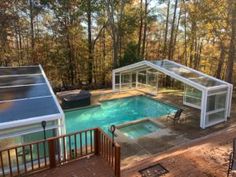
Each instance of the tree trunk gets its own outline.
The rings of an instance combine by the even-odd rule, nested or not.
[[[173,59],[172,53],[173,47],[173,41],[174,37],[175,25],[176,15],[178,4],[178,0],[175,0],[174,14],[173,17],[171,29],[171,33],[169,45],[169,50],[168,57],[169,61],[171,59]]]
[[[124,2],[122,1],[120,1],[120,8],[119,12],[118,25],[117,34],[118,46],[119,54],[118,58],[120,59],[122,56],[122,43],[123,39],[122,38],[123,34],[122,27],[123,16],[124,10]]]
[[[142,38],[143,23],[143,0],[140,0],[140,22],[139,31],[138,46],[137,57],[138,55],[140,59],[141,44]]]
[[[193,67],[194,55],[194,48],[196,37],[196,21],[193,20],[191,23],[191,39],[190,43],[191,41],[190,46],[190,64],[189,62],[190,67]]]
[[[35,64],[35,60],[34,49],[35,45],[34,30],[34,20],[33,11],[33,7],[32,0],[30,0],[30,21],[31,35],[31,48],[32,52],[31,50],[32,56],[31,54],[32,59],[32,63]]]
[[[169,18],[170,4],[170,0],[168,0],[167,11],[166,22],[165,26],[166,24],[165,28],[164,43],[163,54],[163,58],[165,58],[167,53],[167,42],[168,32],[169,22]]]
[[[182,11],[182,9],[180,9],[178,18],[175,32],[174,34],[173,47],[171,51],[171,55],[173,59],[173,57],[175,52],[176,44],[178,33],[179,25]]]
[[[184,18],[184,62],[186,66],[188,65],[187,50],[187,12],[186,7],[185,0],[183,0],[184,6],[185,15]]]
[[[105,82],[106,72],[105,72],[103,67],[106,66],[104,64],[106,60],[106,32],[104,28],[102,35],[102,41],[103,45],[102,46],[102,60],[101,64],[102,74],[102,85],[105,85]]]
[[[233,83],[233,70],[234,62],[236,55],[236,23],[236,1],[234,0],[228,0],[229,9],[231,18],[231,36],[229,52],[228,60],[227,64],[226,81],[230,83]]]
[[[141,59],[144,59],[145,52],[146,46],[146,41],[147,27],[147,17],[148,13],[147,15],[148,11],[147,13],[148,8],[148,4],[147,0],[145,0],[144,16],[144,20],[143,35],[142,48],[141,55]]]
[[[87,25],[88,31],[87,30],[88,36],[88,56],[89,54],[88,59],[88,83],[91,84],[92,84],[93,80],[93,50],[92,37],[91,24],[92,26],[91,13],[91,0],[87,0],[87,21],[88,21]]]
[[[224,42],[220,42],[220,47],[221,51],[219,60],[217,68],[216,75],[215,76],[219,79],[221,79],[222,67],[224,63],[225,57],[225,53],[226,53],[224,44],[222,43]]]
[[[112,62],[113,68],[117,68],[119,66],[118,53],[119,52],[118,47],[119,46],[118,41],[118,32],[117,28],[115,24],[114,15],[114,0],[106,0],[106,5],[108,17],[109,24],[111,28],[112,44],[112,48],[113,52],[112,57]]]
[[[71,47],[70,38],[69,32],[67,24],[67,22],[65,23],[66,27],[67,35],[66,34],[67,44],[68,55],[69,63],[69,69],[68,73],[69,73],[70,86],[74,86],[74,62],[73,55]]]

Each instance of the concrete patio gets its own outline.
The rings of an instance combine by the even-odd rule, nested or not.
[[[232,150],[233,138],[235,138],[236,130],[236,124],[202,138],[193,141],[185,144],[179,147],[173,148],[163,153],[159,154],[138,162],[131,164],[130,167],[122,171],[122,176],[129,177],[139,177],[140,175],[138,171],[142,169],[150,166],[157,163],[163,165],[169,172],[164,176],[167,177],[215,177],[220,177],[227,176],[228,167],[229,159],[229,155]],[[230,174],[234,177],[236,176],[235,172]]]
[[[236,111],[232,109],[231,119],[224,123],[219,124],[205,129],[200,129],[200,110],[183,105],[182,96],[183,92],[179,90],[163,89],[158,92],[158,95],[155,96],[144,93],[146,92],[136,90],[121,92],[113,93],[109,90],[105,90],[103,94],[97,92],[93,93],[93,104],[99,103],[99,101],[126,97],[138,95],[142,94],[150,96],[161,101],[178,107],[183,109],[184,111],[181,116],[181,120],[174,126],[173,121],[167,120],[165,116],[161,118],[154,119],[154,120],[164,125],[168,130],[169,128],[170,133],[164,136],[158,136],[158,132],[154,135],[142,137],[134,141],[124,136],[116,137],[117,142],[121,145],[122,159],[121,163],[122,165],[122,170],[128,167],[132,164],[144,159],[151,157],[155,154],[160,154],[170,149],[172,149],[187,143],[192,140],[197,139],[226,128],[236,121],[233,117],[236,117]],[[232,108],[236,106],[234,100],[232,103]]]

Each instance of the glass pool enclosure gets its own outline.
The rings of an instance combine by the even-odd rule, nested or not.
[[[200,109],[201,113],[200,122],[200,127],[204,129],[205,128],[227,120],[227,117],[230,117],[232,94],[233,89],[233,85],[193,69],[170,60],[148,61],[144,60],[144,61],[139,62],[113,70],[112,77],[112,83],[113,91],[124,91],[130,89],[147,89],[152,93],[158,93],[158,80],[162,75],[166,75],[183,83],[184,85],[184,89],[183,104],[195,108]]]
[[[0,67],[0,148],[18,144],[21,144],[29,142],[43,139],[43,129],[41,124],[42,120],[47,122],[45,129],[47,137],[55,136],[63,133],[64,129],[64,114],[55,96],[44,72],[41,66],[39,65],[37,66],[7,67]]]

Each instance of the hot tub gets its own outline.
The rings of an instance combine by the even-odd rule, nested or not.
[[[137,121],[139,122],[134,122],[123,125],[117,127],[119,131],[125,135],[126,136],[132,139],[136,139],[147,135],[152,133],[157,132],[162,129],[162,126],[159,125],[155,123],[148,119],[144,119],[146,120]]]

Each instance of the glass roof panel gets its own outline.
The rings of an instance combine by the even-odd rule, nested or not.
[[[21,99],[26,98],[31,98],[45,96],[50,96],[51,94],[49,89],[46,84],[42,84],[44,85],[36,85],[28,86],[18,87],[4,88],[0,88],[0,101],[9,100]]]
[[[0,105],[0,123],[8,122],[13,121],[20,120],[37,117],[40,116],[44,116],[52,114],[56,114],[60,113],[53,99],[53,97],[47,97],[43,98],[31,99],[24,100],[20,100],[8,102],[1,102]]]
[[[197,77],[199,78],[191,79],[191,80],[207,87],[218,86],[218,85],[222,85],[223,84],[215,80],[205,77]]]
[[[218,86],[219,85],[224,85],[223,83],[213,79],[195,71],[194,71],[187,67],[176,64],[166,60],[161,60],[163,61],[155,61],[151,62],[163,68],[176,74],[192,81],[206,87]]]
[[[12,67],[14,68],[6,67],[0,67],[0,123],[26,119],[60,113],[60,107],[58,107],[56,101],[55,103],[53,92],[51,92],[50,87],[46,81],[46,77],[42,73],[40,66],[31,66],[29,67]]]
[[[31,75],[27,76],[15,76],[7,77],[9,76],[5,77],[0,77],[0,87],[10,86],[23,85],[34,84],[45,83],[45,80],[43,76],[41,75]]]
[[[41,72],[40,68],[37,66],[33,66],[31,67],[17,67],[7,68],[9,67],[5,68],[0,68],[0,73],[1,77],[3,75],[14,75],[29,74],[40,74]]]

